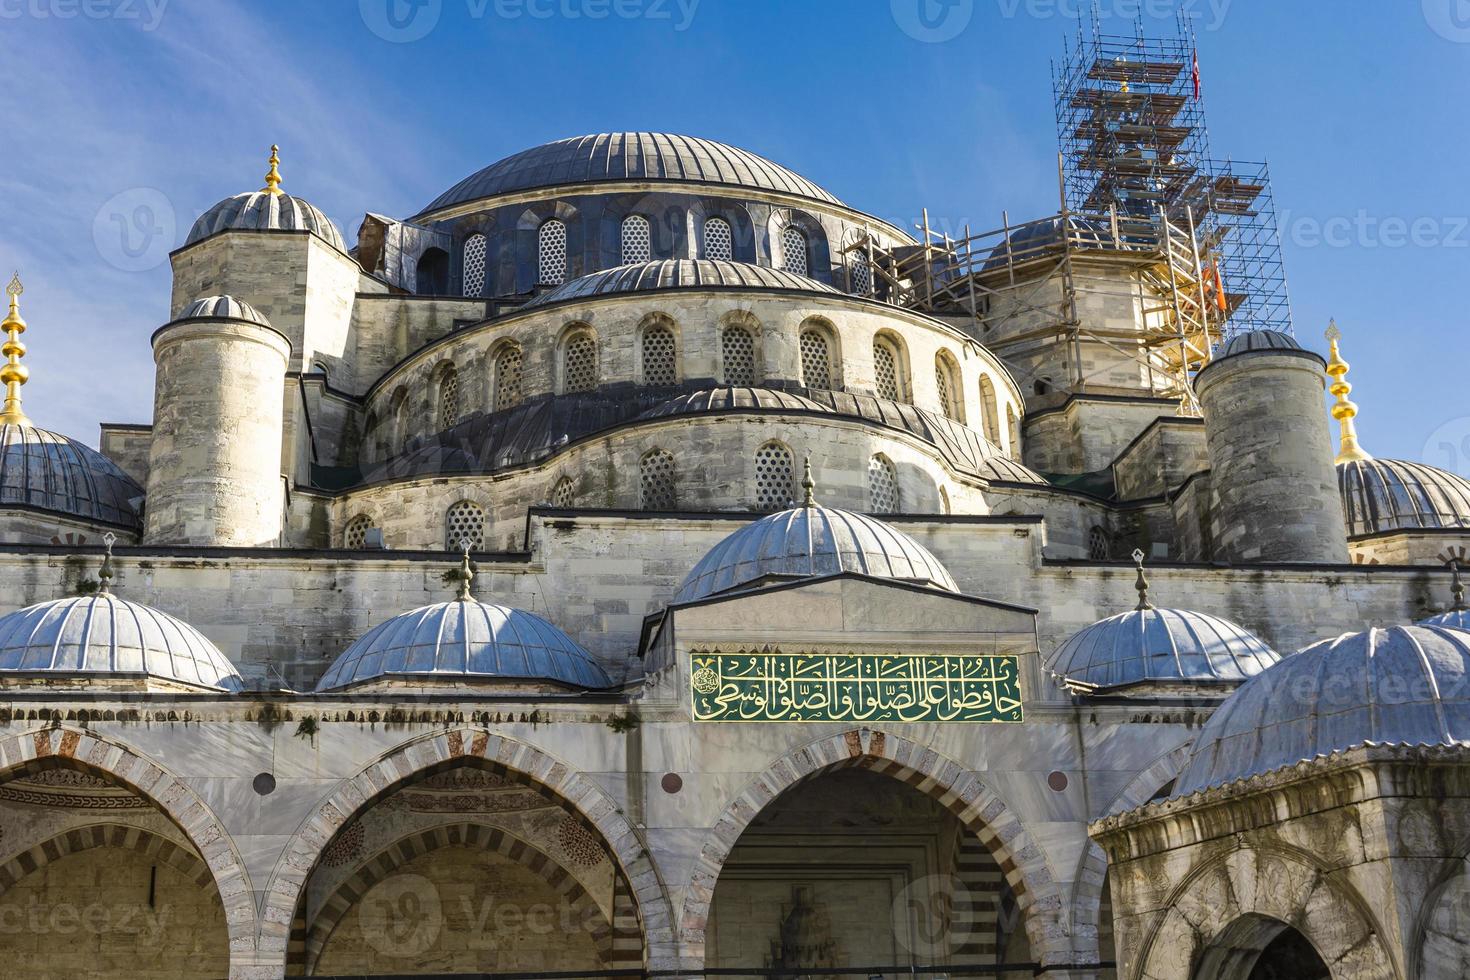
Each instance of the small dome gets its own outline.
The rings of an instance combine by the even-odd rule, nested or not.
[[[701,390],[679,395],[641,413],[638,418],[644,420],[690,414],[713,413],[737,410],[802,411],[833,415],[832,409],[799,395],[771,389],[751,387],[722,387]]]
[[[1216,354],[1216,359],[1254,351],[1277,350],[1300,351],[1304,350],[1292,336],[1283,332],[1270,330],[1256,330],[1235,337],[1227,342]]]
[[[111,460],[87,446],[68,437],[29,425],[7,424],[0,428],[0,507],[22,506],[135,531],[142,526],[137,507],[146,492]]]
[[[1420,463],[1396,460],[1371,459],[1364,461],[1351,461],[1337,464],[1338,484],[1346,518],[1349,538],[1402,530],[1470,527],[1470,482],[1456,474]]]
[[[193,627],[150,607],[101,593],[39,603],[0,617],[0,672],[49,673],[71,677],[141,674],[171,682],[216,690],[237,691],[244,685],[229,659]]]
[[[1424,619],[1415,625],[1426,627],[1433,627],[1466,630],[1470,630],[1470,610],[1462,609],[1453,609]]]
[[[981,272],[1004,269],[1011,264],[1020,264],[1052,255],[1063,247],[1062,222],[1060,218],[1032,222],[1013,230],[1008,238],[993,248]],[[1115,248],[1112,231],[1108,224],[1071,215],[1066,222],[1073,242],[1092,248]]]
[[[197,219],[189,231],[184,245],[189,245],[212,235],[229,230],[268,231],[278,230],[311,232],[341,251],[347,251],[342,235],[326,215],[306,200],[282,193],[274,194],[262,190],[235,195],[216,204]]]
[[[254,307],[247,303],[226,295],[203,297],[190,303],[175,320],[214,318],[234,319],[253,322],[263,326],[270,326],[268,319]]]
[[[1201,683],[1246,681],[1279,661],[1280,657],[1256,636],[1223,619],[1188,610],[1153,608],[1131,611],[1096,622],[1071,636],[1048,658],[1047,669],[1066,679],[1098,688],[1110,688],[1141,683]]]
[[[1455,745],[1470,742],[1470,633],[1449,629],[1416,626],[1368,630],[1312,645],[1246,682],[1219,708],[1202,729],[1176,791],[1176,796],[1231,782],[1369,743],[1419,745]]]
[[[690,572],[675,595],[674,603],[683,603],[718,594],[767,577],[803,578],[848,573],[915,582],[958,593],[959,589],[946,569],[931,553],[908,536],[882,521],[850,512],[812,505],[774,513],[737,530],[714,547]]]
[[[659,290],[688,289],[776,289],[844,295],[831,286],[813,279],[778,269],[739,262],[687,260],[662,260],[616,267],[574,279],[534,298],[523,305],[523,309],[576,299]]]
[[[590,655],[557,627],[530,612],[469,599],[459,599],[418,608],[382,623],[370,630],[336,659],[316,686],[318,692],[337,690],[372,680],[393,677],[452,682],[496,681],[551,682],[577,688],[596,689],[611,687],[611,680]]]

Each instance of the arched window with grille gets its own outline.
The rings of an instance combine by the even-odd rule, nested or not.
[[[366,515],[356,515],[346,524],[343,534],[343,546],[350,550],[361,550],[365,548],[367,533],[371,526],[370,518]]]
[[[855,252],[850,254],[848,265],[850,291],[855,295],[868,296],[872,294],[872,272],[868,257],[865,253]]]
[[[793,226],[787,226],[781,233],[782,267],[785,271],[803,276],[808,275],[809,268],[807,238],[801,230]]]
[[[1103,528],[1095,526],[1090,529],[1088,539],[1088,557],[1095,561],[1108,561],[1111,557],[1111,543],[1109,535]]]
[[[777,511],[792,506],[795,500],[795,476],[793,456],[790,449],[778,442],[771,442],[761,446],[756,455],[756,509],[762,511]]]
[[[494,361],[494,410],[499,411],[513,407],[522,401],[522,353],[520,347],[514,344],[505,344],[497,354]]]
[[[567,393],[589,391],[594,390],[598,383],[598,356],[596,339],[590,332],[580,331],[571,336],[564,345],[563,356],[563,390]]]
[[[868,466],[868,491],[870,512],[880,514],[893,514],[900,512],[900,497],[896,470],[893,463],[884,454],[878,454],[871,457]]]
[[[672,329],[662,324],[654,324],[643,330],[641,342],[642,383],[649,386],[671,386],[677,383],[677,350],[676,339]]]
[[[623,219],[621,227],[621,264],[647,263],[651,258],[651,226],[649,220],[641,215],[630,215]]]
[[[907,401],[907,391],[901,354],[893,341],[883,336],[874,340],[873,351],[875,392],[880,397],[896,401]]]
[[[733,261],[733,238],[731,226],[723,217],[709,217],[704,224],[704,240],[703,257],[710,260]]]
[[[446,513],[445,524],[445,549],[452,552],[461,552],[467,548],[472,551],[483,550],[486,521],[485,512],[479,505],[471,501],[461,501],[451,506]]]
[[[538,234],[539,278],[540,284],[559,285],[565,281],[568,267],[567,228],[561,220],[549,219],[541,225]]]
[[[569,509],[574,505],[576,497],[574,481],[568,476],[563,476],[558,480],[553,489],[550,499],[552,506],[561,509]]]
[[[670,452],[655,449],[645,454],[640,461],[640,508],[649,511],[673,511],[676,507],[676,496],[674,458]]]
[[[997,450],[1002,449],[1002,441],[998,403],[994,384],[988,376],[982,376],[980,380],[980,405],[983,431],[986,437]]]
[[[487,239],[485,235],[477,233],[467,237],[462,250],[462,278],[463,294],[468,297],[478,297],[483,294],[486,281],[487,255]]]
[[[802,384],[807,387],[824,389],[831,387],[831,361],[828,341],[824,331],[813,327],[802,331],[799,342]]]
[[[757,384],[757,375],[755,340],[752,331],[743,326],[731,325],[725,327],[722,333],[722,350],[724,381],[727,386],[753,386]]]
[[[442,371],[438,385],[438,427],[441,431],[454,427],[460,420],[459,380],[457,371],[451,364]]]
[[[959,368],[952,355],[946,351],[942,351],[936,356],[935,367],[936,388],[940,410],[947,417],[956,421],[963,421],[959,375]]]

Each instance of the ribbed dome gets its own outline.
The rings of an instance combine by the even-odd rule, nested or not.
[[[470,201],[544,187],[622,181],[660,181],[710,184],[779,192],[839,205],[837,198],[805,178],[756,154],[711,140],[664,133],[621,132],[583,136],[559,140],[516,153],[474,173],[449,189],[420,213],[426,214]]]
[[[1257,637],[1228,621],[1189,610],[1155,608],[1131,611],[1096,622],[1071,636],[1046,661],[1050,671],[1067,679],[1100,688],[1110,688],[1140,683],[1240,682],[1258,674],[1279,661],[1279,656]]]
[[[249,321],[265,326],[270,326],[268,319],[254,307],[247,303],[226,295],[202,297],[189,304],[179,315],[176,320],[212,318],[223,318]]]
[[[53,673],[70,677],[93,675],[143,674],[169,681],[218,690],[237,691],[244,685],[231,662],[206,638],[192,627],[155,609],[106,593],[39,603],[0,617],[0,671]]]
[[[1215,356],[1221,358],[1243,353],[1265,350],[1281,350],[1300,351],[1304,349],[1291,335],[1279,331],[1265,330],[1257,330],[1242,334],[1230,340]]]
[[[81,443],[60,434],[27,425],[6,424],[0,430],[0,506],[26,506],[88,521],[94,521],[132,530],[142,525],[135,503],[143,499],[145,490],[108,458]]]
[[[1455,474],[1423,464],[1397,460],[1372,459],[1337,464],[1338,484],[1350,537],[1404,530],[1470,527],[1470,482]]]
[[[317,691],[331,691],[383,677],[401,677],[443,681],[548,681],[580,688],[598,689],[612,686],[609,677],[591,656],[556,626],[527,611],[467,599],[429,605],[398,616],[374,627],[339,656],[316,686]]]
[[[236,195],[217,203],[197,219],[186,238],[185,246],[225,230],[248,230],[257,231],[280,230],[309,231],[343,252],[347,250],[342,235],[326,215],[304,199],[284,194],[272,194],[265,191],[256,191]]]
[[[842,295],[837,289],[816,280],[782,270],[744,263],[708,260],[659,260],[651,262],[615,267],[572,280],[534,298],[524,305],[523,309],[569,300],[608,295],[672,289],[768,289],[792,290]]]
[[[1230,782],[1368,743],[1422,745],[1470,744],[1470,633],[1449,629],[1416,626],[1372,629],[1315,644],[1289,657],[1242,685],[1214,714],[1199,734],[1191,759],[1179,779],[1176,795]]]
[[[796,394],[766,388],[748,387],[721,387],[695,391],[677,396],[641,413],[638,419],[654,419],[681,415],[741,410],[805,411],[833,415],[833,409]]]
[[[808,505],[769,515],[729,535],[709,552],[687,576],[673,599],[677,604],[707,597],[768,576],[803,578],[848,572],[911,581],[958,593],[958,587],[938,559],[911,538],[882,521],[847,511]]]

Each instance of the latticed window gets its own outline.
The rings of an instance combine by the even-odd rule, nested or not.
[[[648,329],[644,332],[642,340],[642,367],[644,384],[652,386],[666,386],[675,384],[677,380],[676,361],[676,346],[674,334],[668,327],[656,326]]]
[[[982,377],[980,381],[980,401],[982,416],[983,429],[987,438],[998,450],[1002,444],[998,403],[994,384],[989,377]]]
[[[495,410],[499,411],[515,406],[522,401],[522,353],[519,347],[514,345],[507,345],[497,354],[495,362]]]
[[[756,384],[755,358],[755,348],[753,335],[749,330],[738,326],[725,327],[722,336],[722,347],[725,384],[733,386],[752,386]]]
[[[651,226],[647,218],[640,215],[630,215],[623,220],[621,228],[621,264],[645,263],[651,260]]]
[[[1092,527],[1089,533],[1088,544],[1089,558],[1096,561],[1105,561],[1111,558],[1111,545],[1109,537],[1106,531],[1099,527]]]
[[[365,515],[358,515],[350,520],[344,530],[344,547],[353,550],[360,550],[365,547],[367,533],[370,528],[370,519]]]
[[[783,266],[785,271],[801,275],[808,275],[807,238],[798,228],[788,227],[783,230],[781,237]]]
[[[960,420],[960,415],[957,403],[953,367],[942,354],[936,360],[935,369],[936,385],[941,411],[949,419]]]
[[[784,509],[794,503],[794,465],[791,451],[779,443],[768,443],[758,450],[756,456],[756,506],[758,510],[771,511]]]
[[[857,295],[866,296],[872,294],[872,274],[867,255],[859,253],[853,253],[849,261],[849,277],[851,291]]]
[[[544,284],[559,285],[565,281],[568,266],[567,239],[567,231],[564,223],[554,218],[542,224],[539,231],[539,281]]]
[[[723,218],[711,217],[704,223],[704,258],[713,260],[733,261],[733,237],[730,224]]]
[[[444,373],[439,384],[438,404],[439,414],[439,426],[441,430],[451,428],[460,421],[459,384],[457,371],[451,366]]]
[[[896,352],[892,345],[879,339],[874,344],[873,351],[876,393],[881,397],[896,401],[900,400],[898,361]]]
[[[483,294],[486,278],[487,240],[483,234],[473,234],[466,240],[462,250],[463,284],[464,296],[477,297]]]
[[[645,454],[640,463],[640,505],[642,509],[653,511],[667,511],[675,509],[675,479],[673,455],[667,451],[655,450]]]
[[[551,496],[551,502],[553,507],[564,509],[572,507],[575,501],[575,484],[571,478],[564,476],[556,483]]]
[[[472,501],[461,501],[451,506],[446,514],[446,550],[457,552],[462,551],[467,547],[471,550],[479,550],[483,549],[486,518],[484,510]]]
[[[896,472],[892,463],[884,455],[876,455],[870,458],[868,469],[869,508],[872,513],[890,514],[899,512],[899,492]]]
[[[569,392],[581,392],[595,389],[598,381],[597,352],[596,340],[590,333],[579,333],[566,344],[564,355],[564,391]]]
[[[831,384],[829,351],[826,337],[819,330],[807,330],[801,334],[799,343],[801,363],[801,375],[803,384],[810,388],[826,388]]]

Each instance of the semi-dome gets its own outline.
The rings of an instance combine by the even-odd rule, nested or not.
[[[1300,351],[1304,350],[1294,337],[1284,332],[1262,329],[1241,334],[1228,341],[1216,354],[1216,358],[1221,358],[1254,351],[1275,350]]]
[[[145,495],[144,489],[111,460],[77,440],[27,424],[5,424],[0,427],[0,507],[15,506],[28,507],[68,517],[136,531],[141,525],[139,508]]]
[[[1424,464],[1407,461],[1374,458],[1337,463],[1338,484],[1350,538],[1396,531],[1470,527],[1470,482],[1456,474]]]
[[[571,280],[530,300],[522,308],[542,306],[563,301],[618,294],[675,289],[754,289],[787,290],[843,295],[831,286],[811,278],[779,269],[731,261],[678,259],[654,261],[615,267]]]
[[[669,182],[703,184],[777,192],[839,205],[841,201],[821,187],[786,168],[753,153],[712,140],[664,133],[624,132],[581,136],[551,142],[516,153],[466,177],[428,205],[420,214],[427,214],[471,201],[547,187],[610,182]]]
[[[1470,632],[1434,627],[1412,626],[1368,630],[1312,645],[1244,683],[1215,713],[1202,729],[1175,792],[1184,795],[1370,743],[1414,745],[1460,745],[1470,743]]]
[[[199,298],[192,302],[182,310],[176,320],[221,318],[246,321],[269,327],[270,323],[262,313],[250,304],[227,295],[218,295]]]
[[[1137,684],[1203,684],[1241,682],[1257,675],[1279,661],[1281,657],[1255,635],[1224,619],[1191,610],[1148,607],[1109,617],[1072,634],[1047,660],[1048,670],[1065,680],[1099,690]]]
[[[43,602],[0,617],[0,673],[49,674],[69,678],[103,678],[142,675],[158,680],[214,690],[239,691],[244,684],[231,662],[208,639],[188,624],[150,607],[102,591],[96,594]]]

